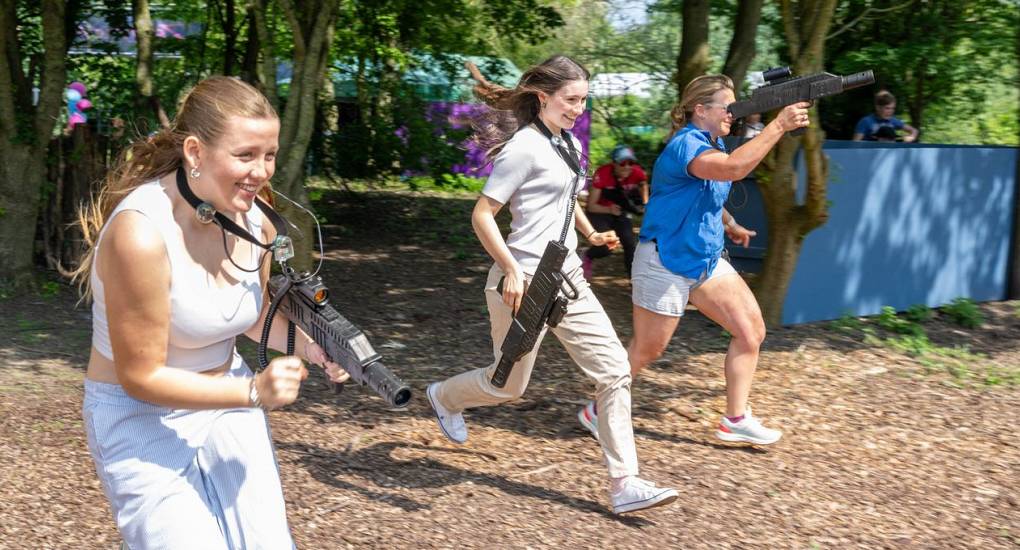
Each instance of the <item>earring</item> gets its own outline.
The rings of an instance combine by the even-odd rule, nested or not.
[[[194,167],[190,170],[190,175],[193,179],[197,179],[200,175],[200,173],[197,167],[198,166]]]

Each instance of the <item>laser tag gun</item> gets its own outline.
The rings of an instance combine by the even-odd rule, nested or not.
[[[562,268],[568,253],[568,248],[560,242],[550,240],[544,252],[534,276],[526,289],[519,308],[514,315],[508,332],[501,346],[501,357],[491,380],[492,385],[500,388],[504,387],[515,363],[525,355],[532,351],[544,325],[555,328],[566,313],[568,301],[578,297],[577,288],[562,274]],[[502,278],[496,288],[502,294],[504,281]],[[570,290],[561,291],[565,282]]]
[[[625,212],[637,215],[643,215],[645,209],[644,205],[636,204],[631,198],[620,186],[610,188],[604,188],[600,190],[603,197],[619,206]]]
[[[360,385],[367,385],[393,407],[405,407],[411,397],[410,387],[391,372],[381,361],[381,357],[373,348],[361,330],[337,312],[329,302],[329,292],[319,276],[295,275],[291,272],[271,277],[268,286],[272,304],[266,321],[270,324],[276,305],[289,321],[288,354],[293,354],[293,326],[297,325],[322,347],[330,360],[338,364]],[[264,367],[267,363],[264,359],[264,348],[260,345],[259,362]],[[339,392],[343,385],[331,383],[335,391]]]
[[[825,72],[799,77],[794,77],[789,67],[769,68],[761,74],[764,84],[753,90],[750,98],[730,104],[727,109],[736,120],[755,113],[763,113],[801,102],[812,102],[818,99],[839,94],[847,90],[875,83],[873,72],[869,70],[846,76],[835,75]],[[794,135],[800,135],[804,129],[800,128],[790,133]]]

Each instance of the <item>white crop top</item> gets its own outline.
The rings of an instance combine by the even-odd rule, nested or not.
[[[257,322],[262,305],[263,295],[258,272],[244,274],[237,284],[220,289],[209,273],[193,262],[184,246],[180,229],[173,218],[172,204],[159,180],[141,185],[125,197],[111,214],[97,240],[91,275],[93,331],[92,344],[100,354],[115,361],[110,340],[103,282],[96,273],[95,262],[103,235],[111,220],[121,212],[129,210],[143,214],[163,236],[171,271],[170,298],[170,326],[166,357],[166,366],[199,372],[223,365],[233,355],[236,336],[243,333]],[[245,215],[249,232],[260,238],[264,216],[257,207],[252,207]],[[262,249],[253,246],[251,262],[241,266],[249,269],[257,263]]]

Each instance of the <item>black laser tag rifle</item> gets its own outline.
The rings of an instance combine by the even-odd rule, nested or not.
[[[799,77],[794,77],[789,67],[770,68],[762,73],[764,84],[753,90],[750,98],[730,104],[728,110],[736,120],[755,113],[763,113],[801,102],[811,102],[826,97],[839,94],[847,90],[875,83],[873,72],[869,70],[846,76],[835,75],[825,72]],[[790,133],[798,136],[803,131],[803,127]]]
[[[501,357],[491,380],[492,385],[500,388],[504,387],[514,364],[533,349],[544,325],[548,324],[551,328],[555,328],[566,313],[568,300],[577,298],[577,291],[562,272],[562,267],[568,253],[568,248],[558,241],[549,241],[533,278],[527,287],[518,310],[514,315],[508,332],[501,346]],[[561,296],[561,290],[565,282],[569,287],[569,291],[564,292],[565,296]],[[497,285],[497,290],[502,295],[504,278]]]
[[[605,188],[600,190],[603,197],[619,206],[622,211],[636,215],[640,215],[644,214],[644,206],[635,203],[621,187],[617,186],[612,188]]]
[[[297,325],[322,347],[330,360],[337,363],[360,385],[367,385],[392,406],[404,407],[412,397],[409,386],[392,373],[381,361],[381,357],[372,347],[365,335],[354,325],[336,311],[329,302],[329,292],[319,276],[295,275],[291,272],[271,277],[268,285],[270,298],[272,303],[267,321],[272,318],[277,307],[289,321],[288,354],[293,354],[293,326]],[[259,347],[259,363],[264,368],[266,364],[264,346]],[[338,391],[342,386],[334,385],[334,390]],[[265,330],[263,340],[267,339]]]

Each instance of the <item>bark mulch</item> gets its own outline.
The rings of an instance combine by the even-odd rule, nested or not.
[[[332,395],[321,376],[310,377],[297,404],[270,414],[292,530],[300,548],[374,547],[499,548],[593,547],[760,548],[1020,548],[1020,444],[1017,439],[1020,404],[1020,302],[982,304],[983,327],[964,330],[941,315],[924,324],[932,349],[925,354],[903,352],[876,322],[813,323],[771,331],[764,345],[752,399],[756,414],[785,432],[782,442],[767,448],[722,444],[712,435],[725,401],[722,363],[728,340],[723,331],[693,311],[685,317],[666,354],[634,383],[634,421],[643,476],[680,490],[681,498],[671,506],[620,519],[607,512],[606,478],[599,447],[576,422],[575,414],[593,389],[552,336],[545,340],[530,388],[522,399],[505,406],[468,411],[470,442],[457,447],[439,435],[423,393],[427,382],[488,363],[492,354],[482,288],[489,261],[472,235],[468,218],[474,200],[465,196],[381,191],[349,196],[328,192],[320,200],[327,236],[324,275],[338,309],[364,330],[389,365],[417,392],[408,409],[393,411],[360,387]],[[86,448],[80,412],[90,333],[89,310],[66,289],[0,300],[0,312],[8,323],[0,344],[0,548],[115,548],[120,542]],[[630,336],[629,288],[618,255],[597,262],[594,286],[625,342]]]

